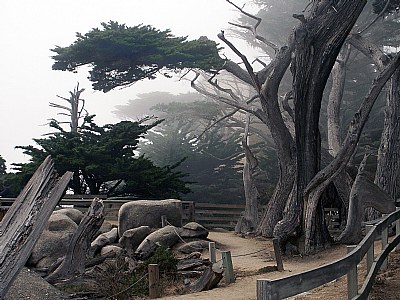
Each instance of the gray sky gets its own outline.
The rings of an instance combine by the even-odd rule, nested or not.
[[[223,29],[229,28],[228,21],[233,21],[240,15],[224,0],[120,0],[116,1],[94,0],[59,0],[55,1],[43,0],[36,1],[20,0],[2,0],[0,4],[1,48],[0,71],[0,111],[2,112],[0,138],[0,153],[7,162],[7,166],[15,162],[25,162],[29,157],[23,155],[21,150],[14,150],[14,146],[34,144],[31,138],[39,138],[51,129],[46,124],[49,118],[63,119],[56,115],[59,110],[49,107],[49,101],[63,104],[56,94],[68,98],[70,93],[79,81],[81,87],[87,90],[81,95],[86,101],[86,109],[92,114],[97,114],[95,120],[97,124],[115,123],[119,121],[112,113],[115,105],[125,104],[137,94],[155,91],[168,91],[175,94],[191,90],[188,81],[179,82],[175,79],[166,79],[146,80],[124,89],[118,89],[105,94],[91,89],[91,84],[86,78],[88,74],[80,70],[78,74],[51,70],[53,61],[50,57],[53,53],[49,50],[57,45],[64,47],[75,41],[75,32],[86,33],[92,28],[101,27],[100,23],[112,20],[131,26],[140,24],[151,25],[160,30],[170,29],[175,36],[188,36],[191,40],[205,35],[214,40],[218,40],[216,35]],[[246,0],[238,0],[234,2],[242,6]],[[226,50],[227,56],[232,55]]]

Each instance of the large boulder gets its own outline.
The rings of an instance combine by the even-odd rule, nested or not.
[[[161,228],[147,236],[138,247],[135,253],[136,257],[142,259],[146,259],[150,257],[154,253],[157,248],[161,246],[169,248],[177,244],[180,239],[177,233],[177,228],[173,226],[166,226]]]
[[[113,228],[108,232],[101,234],[92,242],[90,247],[89,256],[93,257],[100,249],[107,245],[109,245],[115,243],[118,239],[118,230],[117,228]]]
[[[133,201],[123,204],[120,209],[118,215],[118,220],[119,236],[122,236],[126,230],[142,226],[148,226],[152,228],[161,228],[161,216],[165,215],[169,223],[174,226],[180,227],[182,223],[181,222],[182,217],[181,210],[181,203],[179,200],[171,199],[165,200],[141,200]]]
[[[45,268],[49,267],[65,254],[71,239],[78,226],[71,218],[63,214],[52,214],[50,217],[46,227],[39,238],[28,260],[27,265],[39,268]]]
[[[182,238],[197,238],[204,239],[208,237],[209,231],[203,226],[202,225],[195,222],[189,222],[180,229],[179,233]]]
[[[130,229],[125,231],[121,238],[119,239],[119,243],[126,251],[129,256],[132,256],[137,248],[141,243],[151,232],[151,228],[148,226],[141,226],[136,228]]]
[[[53,212],[53,214],[63,214],[71,218],[78,226],[84,215],[80,210],[73,208],[63,208]]]

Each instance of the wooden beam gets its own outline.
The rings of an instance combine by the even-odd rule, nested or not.
[[[66,172],[59,180],[54,168],[54,164],[49,155],[42,163],[12,205],[0,224],[0,300],[4,297],[15,278],[21,269],[25,264],[30,254],[40,235],[45,227],[50,216],[63,194],[73,174],[72,172]]]

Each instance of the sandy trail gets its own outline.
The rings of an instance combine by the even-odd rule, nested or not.
[[[177,296],[170,296],[161,298],[167,300],[173,299],[198,300],[220,299],[239,300],[252,300],[256,299],[256,279],[273,279],[286,276],[307,270],[330,262],[340,258],[347,253],[345,246],[332,247],[315,255],[304,257],[283,258],[283,262],[285,271],[281,272],[275,271],[256,275],[257,271],[261,268],[275,265],[272,241],[268,239],[242,237],[231,232],[210,232],[209,239],[216,242],[217,254],[217,260],[220,259],[220,251],[231,251],[232,259],[236,279],[235,283],[226,286],[221,282],[218,287],[213,290]],[[208,253],[204,252],[203,256],[208,259]],[[335,297],[339,296],[335,291]],[[342,296],[346,297],[346,293]]]

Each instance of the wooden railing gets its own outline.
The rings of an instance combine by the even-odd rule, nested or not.
[[[244,209],[245,205],[229,204],[198,203],[191,201],[182,201],[182,222],[185,223],[192,221],[196,221],[209,229],[218,228],[216,227],[232,230],[235,226],[240,214]],[[131,199],[108,199],[103,195],[65,195],[60,202],[60,206],[71,206],[85,213],[90,204],[95,196],[103,199],[105,218],[109,221],[117,221],[118,217],[118,212],[120,208],[124,203],[134,201]],[[0,198],[0,221],[5,213],[12,204],[15,199],[13,198]]]
[[[195,221],[209,229],[220,228],[228,230],[233,230],[241,214],[245,210],[245,205],[237,204],[221,204],[186,201],[182,201],[182,223],[184,224],[188,222]],[[118,212],[121,205],[127,202],[134,201],[131,199],[109,199],[104,195],[65,195],[61,200],[60,205],[65,206],[71,206],[83,212],[86,212],[93,198],[96,197],[103,199],[105,218],[109,221],[116,222],[118,218]],[[327,208],[325,212],[327,216],[326,218],[328,227],[334,231],[336,227],[333,225],[337,224],[335,217],[337,214],[337,209],[331,208]],[[10,206],[13,202],[15,198],[0,198],[0,220]]]
[[[382,268],[386,268],[387,258],[389,254],[395,247],[399,248],[400,238],[400,210],[398,209],[371,228],[361,242],[356,246],[349,246],[350,252],[343,258],[328,264],[305,272],[282,278],[273,280],[261,279],[257,280],[257,300],[268,300],[282,299],[302,293],[310,290],[332,281],[347,274],[348,282],[348,299],[367,299],[377,273]],[[367,256],[367,274],[362,288],[358,290],[357,283],[358,281],[357,266],[366,254]],[[382,242],[382,249],[380,255],[374,258],[374,243],[380,235]],[[392,223],[396,223],[396,237],[388,244],[388,228]]]

